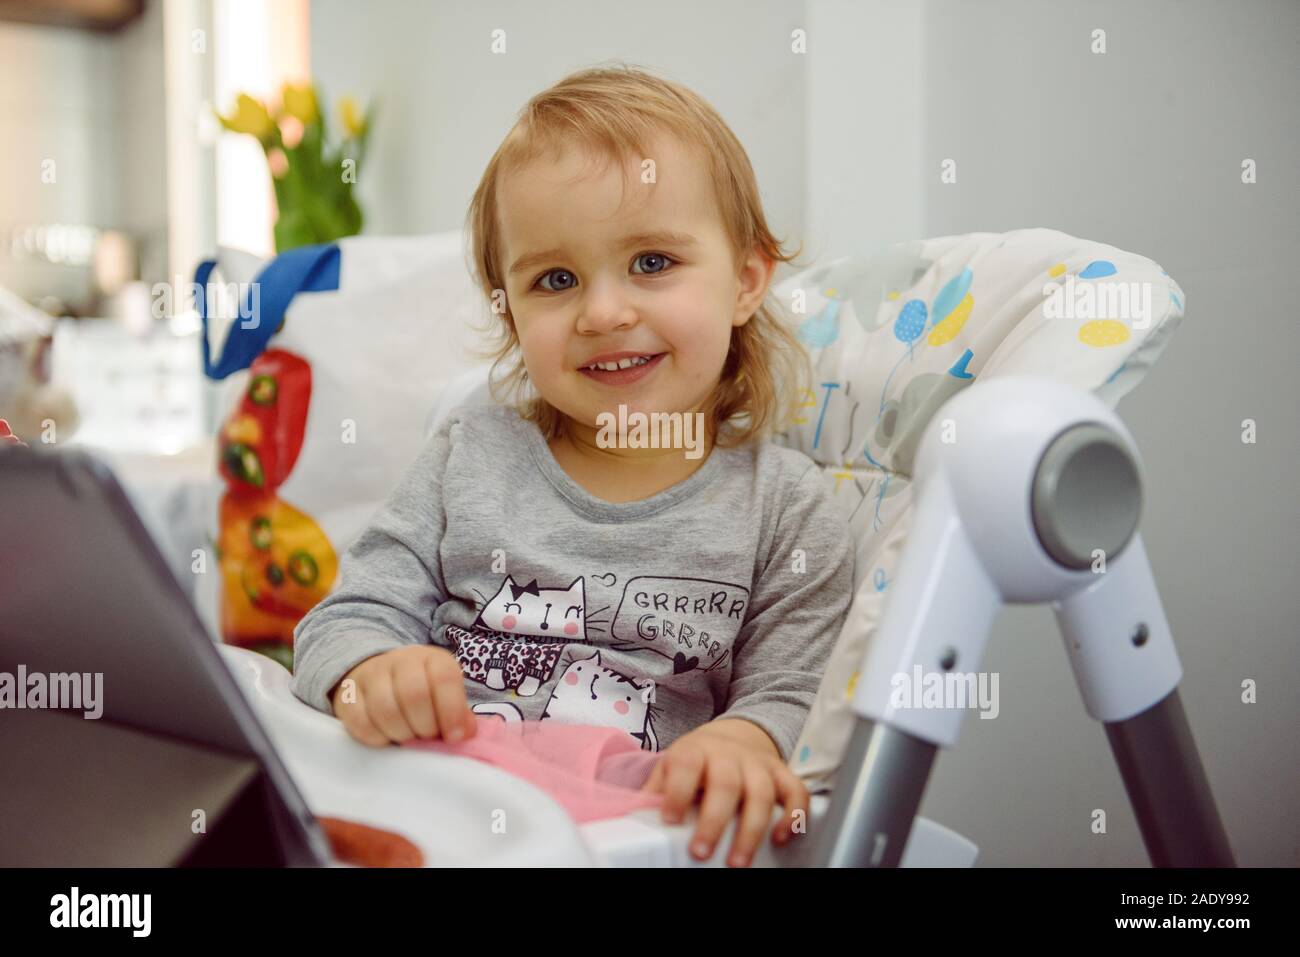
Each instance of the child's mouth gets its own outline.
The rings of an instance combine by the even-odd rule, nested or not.
[[[595,381],[609,385],[626,385],[639,381],[651,373],[667,353],[661,353],[650,357],[646,360],[625,368],[614,370],[609,370],[592,367],[585,367],[578,370],[582,374]]]

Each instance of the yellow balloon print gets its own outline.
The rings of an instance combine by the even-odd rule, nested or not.
[[[859,672],[855,671],[851,676],[845,691],[845,699],[848,700],[852,698],[859,678]]]
[[[1130,334],[1126,325],[1118,320],[1106,319],[1090,321],[1081,326],[1078,332],[1078,339],[1086,345],[1100,348],[1121,344],[1127,341]]]
[[[1058,263],[1049,269],[1049,274],[1053,279],[1065,273],[1067,267],[1062,263]]]
[[[970,316],[973,306],[973,296],[969,292],[947,317],[933,328],[927,340],[928,344],[935,346],[942,345],[954,339]]]

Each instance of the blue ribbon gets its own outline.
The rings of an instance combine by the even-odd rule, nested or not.
[[[204,373],[210,379],[219,380],[248,367],[265,349],[270,339],[278,330],[293,298],[300,292],[317,292],[338,290],[341,256],[338,244],[330,243],[295,248],[279,255],[264,266],[254,281],[259,294],[259,308],[255,317],[252,308],[252,288],[246,291],[241,303],[240,316],[229,329],[218,360],[213,363],[210,351],[206,295],[208,280],[216,264],[215,260],[204,260],[196,269],[194,281],[203,294],[196,296],[196,306],[203,328],[201,347]],[[256,318],[256,323],[245,327],[243,317]]]

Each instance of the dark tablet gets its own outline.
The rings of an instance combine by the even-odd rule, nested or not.
[[[0,764],[7,780],[0,790],[0,816],[6,835],[0,842],[0,866],[321,865],[331,861],[328,843],[188,599],[109,468],[87,452],[0,447]],[[89,700],[67,708],[79,679],[88,700],[98,680],[98,718],[87,718]],[[214,556],[208,555],[207,574],[219,574]],[[44,708],[37,685],[45,684]]]

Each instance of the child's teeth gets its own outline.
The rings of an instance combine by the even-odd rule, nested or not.
[[[638,357],[634,358],[626,358],[616,362],[596,363],[593,367],[606,371],[615,371],[643,364],[649,361],[649,357]]]

